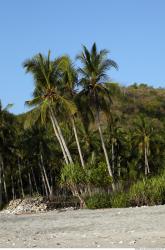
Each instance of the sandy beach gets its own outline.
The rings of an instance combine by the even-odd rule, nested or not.
[[[156,247],[165,247],[165,206],[155,206],[151,207],[110,209],[88,210],[70,210],[72,209],[53,211],[44,213],[19,215],[7,214],[3,212],[0,213],[0,247],[79,247]]]

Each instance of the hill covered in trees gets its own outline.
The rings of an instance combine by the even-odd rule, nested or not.
[[[50,61],[50,54],[46,57],[40,54],[24,62],[24,66],[27,72],[32,74],[34,78],[34,86],[33,99],[25,103],[32,109],[28,112],[20,115],[11,114],[7,108],[0,107],[0,204],[5,203],[10,200],[28,195],[40,194],[49,198],[61,195],[65,198],[69,195],[76,196],[82,206],[95,207],[121,206],[145,204],[161,204],[165,202],[164,168],[165,164],[165,134],[164,130],[165,122],[165,88],[154,88],[146,84],[134,84],[127,87],[106,80],[106,71],[112,67],[119,68],[113,60],[108,59],[106,49],[98,52],[95,43],[90,52],[84,45],[82,54],[76,56],[82,62],[82,67],[78,69],[75,68],[69,57],[64,56]]]

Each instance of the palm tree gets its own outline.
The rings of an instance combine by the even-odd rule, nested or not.
[[[55,134],[58,140],[63,153],[66,164],[73,163],[71,155],[67,146],[57,119],[56,114],[56,110],[59,110],[60,108],[64,108],[73,115],[76,111],[75,104],[61,95],[57,87],[61,84],[61,73],[59,69],[60,58],[56,59],[52,61],[50,59],[50,50],[48,56],[44,57],[43,55],[39,54],[35,56],[31,59],[25,61],[23,65],[26,69],[26,72],[31,72],[34,78],[35,88],[33,95],[33,99],[25,103],[30,107],[35,107],[29,114],[29,119],[28,123],[35,122],[40,118],[43,124],[46,122],[46,118],[49,117],[51,120]]]
[[[83,48],[83,52],[77,56],[77,59],[81,61],[82,67],[78,69],[81,77],[79,83],[80,88],[82,88],[81,92],[80,92],[79,96],[86,96],[86,100],[88,104],[88,108],[91,108],[94,115],[96,124],[99,131],[102,147],[105,156],[106,162],[108,168],[109,174],[113,181],[113,175],[108,155],[103,136],[100,120],[100,113],[103,109],[104,112],[109,112],[109,107],[111,103],[111,99],[109,93],[109,92],[104,83],[107,79],[107,75],[106,73],[108,69],[113,68],[117,69],[118,67],[115,61],[111,60],[107,58],[108,50],[102,50],[98,53],[96,45],[94,42],[90,52],[84,45]],[[114,182],[113,183],[113,189],[115,189]]]
[[[111,115],[111,120],[108,119],[108,125],[107,136],[108,144],[111,145],[111,160],[112,170],[113,174],[117,173],[117,169],[118,171],[118,176],[120,177],[121,166],[120,166],[122,154],[122,151],[125,155],[124,145],[127,144],[125,136],[126,136],[126,134],[124,130],[121,126],[121,121],[118,117],[112,116]],[[128,148],[128,145],[127,146]]]
[[[33,99],[25,103],[30,107],[35,107],[29,114],[29,119],[26,121],[31,124],[40,119],[43,124],[45,124],[47,118],[50,118],[52,123],[55,134],[58,140],[62,150],[64,157],[66,165],[69,167],[70,163],[74,165],[71,155],[67,146],[57,119],[62,113],[68,113],[72,119],[72,123],[74,131],[76,137],[77,133],[73,119],[74,115],[76,114],[77,110],[76,106],[72,100],[70,100],[70,95],[66,96],[62,93],[62,88],[65,81],[64,77],[64,73],[61,68],[62,62],[62,58],[59,58],[53,61],[50,61],[50,52],[46,58],[40,54],[29,60],[24,63],[24,67],[27,69],[27,72],[31,72],[33,74],[35,82],[35,89],[33,93]],[[72,189],[71,188],[72,193],[80,199],[79,194]],[[78,135],[76,139],[76,142],[78,142]],[[45,186],[46,184],[46,178],[45,180]]]
[[[75,98],[76,94],[75,88],[77,83],[77,73],[71,60],[68,56],[64,56],[61,58],[60,67],[62,70],[63,75],[62,78],[62,86],[61,90],[63,95],[67,98],[75,102]],[[78,113],[77,111],[76,113],[72,115],[68,114],[71,121],[72,126],[79,154],[82,167],[83,167],[84,169],[85,165],[79,140],[75,122],[76,118],[77,115],[78,117]],[[78,111],[78,109],[76,110]]]
[[[140,118],[136,121],[134,125],[135,125],[134,132],[133,140],[138,147],[139,151],[139,155],[143,157],[144,157],[144,169],[145,175],[148,175],[150,173],[149,158],[148,160],[150,153],[150,143],[151,137],[153,133],[153,128],[146,118],[140,116]]]

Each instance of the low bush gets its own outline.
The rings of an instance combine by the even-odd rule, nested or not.
[[[111,199],[109,194],[103,193],[98,193],[86,198],[85,201],[86,207],[90,209],[106,208],[110,208],[111,206]]]
[[[75,163],[76,164],[70,163],[72,164],[65,164],[61,170],[61,178],[60,182],[61,186],[66,186],[70,187],[70,186],[86,184],[86,178],[85,173],[83,169],[79,164]]]
[[[111,207],[114,208],[118,208],[127,207],[129,205],[129,201],[127,193],[123,193],[125,192],[121,193],[115,193],[111,198]]]
[[[129,204],[132,206],[152,205],[154,205],[165,204],[165,174],[160,175],[162,176],[157,177],[153,177],[149,179],[145,179],[136,183],[132,185],[129,191]]]
[[[112,178],[109,175],[106,164],[104,162],[100,162],[97,166],[93,165],[87,165],[87,166],[86,170],[85,168],[86,178],[89,184],[95,187],[102,187],[104,188],[110,186],[112,182]]]
[[[132,206],[155,205],[165,204],[165,173],[162,174],[162,175],[150,178],[151,179],[144,179],[132,185],[127,193],[123,191],[124,192],[117,192],[112,194],[102,193],[98,193],[86,198],[86,204],[87,208],[97,209],[98,208],[119,208]]]

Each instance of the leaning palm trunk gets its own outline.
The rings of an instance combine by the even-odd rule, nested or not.
[[[41,172],[42,181],[44,189],[43,190],[43,196],[44,194],[44,190],[45,188],[45,193],[48,198],[49,194],[48,196],[48,190],[45,179],[42,168],[40,162],[39,164]]]
[[[11,178],[12,190],[12,195],[14,201],[15,199],[15,192],[14,183],[13,176],[11,174]]]
[[[146,144],[144,149],[145,161],[145,175],[149,174],[150,172],[148,160],[147,153],[147,147]]]
[[[33,180],[35,187],[37,193],[39,194],[39,193],[36,180],[34,172],[32,166],[31,169]]]
[[[6,202],[8,202],[8,198],[7,189],[5,178],[5,175],[3,171],[3,183],[5,195]]]
[[[76,128],[74,118],[73,116],[71,119],[74,133],[75,137],[78,150],[81,162],[82,167],[85,168],[85,166],[82,154],[81,147],[80,146],[78,137]]]
[[[3,181],[4,189],[6,201],[8,202],[8,195],[7,190],[6,179],[5,181],[6,177],[5,179],[4,165],[3,161],[2,160],[2,169]]]
[[[80,208],[85,208],[86,206],[85,201],[82,196],[79,192],[77,186],[75,185],[71,185],[71,189],[73,196],[77,197],[79,199],[80,203]]]
[[[33,189],[32,184],[31,177],[30,173],[28,173],[29,181],[29,186],[30,196],[34,195],[33,194]]]
[[[19,175],[19,176],[21,188],[22,197],[24,198],[25,196],[23,185],[21,173],[20,164],[18,161]]]
[[[114,146],[113,137],[112,140],[111,150],[112,156],[112,171],[114,175],[115,168],[114,163],[115,165],[115,159],[114,150]]]
[[[3,185],[5,194],[5,198],[8,203],[8,199],[7,188],[5,177],[4,167],[2,167],[2,171],[3,175],[2,173],[3,177]]]
[[[118,177],[122,176],[121,175],[121,162],[120,164],[121,160],[121,158],[122,157],[118,156]]]
[[[41,164],[43,171],[46,182],[49,192],[50,195],[51,191],[50,185],[46,171],[44,164],[43,158],[42,154],[40,154],[41,162]]]
[[[67,165],[69,163],[65,150],[63,146],[63,144],[57,130],[53,117],[53,114],[51,110],[50,111],[50,117],[53,127],[55,134],[58,140],[63,153],[64,158]]]
[[[114,192],[115,190],[115,186],[114,182],[113,175],[109,160],[107,152],[104,141],[101,127],[100,124],[99,113],[97,110],[97,115],[96,122],[99,132],[102,146],[105,157],[108,170],[109,174],[112,179],[112,188]]]
[[[58,132],[60,138],[66,153],[70,163],[73,163],[73,161],[70,153],[65,141],[63,136],[62,133],[61,129],[55,116],[53,111],[52,110],[53,119]]]

